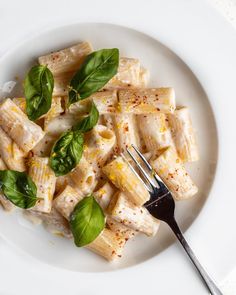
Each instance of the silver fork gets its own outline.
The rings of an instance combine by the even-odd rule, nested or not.
[[[127,162],[132,170],[136,175],[143,183],[149,192],[150,194],[150,200],[144,204],[146,208],[154,217],[167,223],[170,227],[178,239],[198,271],[203,281],[208,289],[212,295],[223,295],[223,294],[216,285],[202,266],[198,260],[187,242],[184,237],[175,219],[174,211],[175,209],[175,203],[171,193],[159,176],[154,172],[151,166],[145,158],[137,148],[133,144],[132,147],[136,153],[135,157],[129,148],[126,150],[136,165],[139,171],[145,179],[145,182],[127,160]],[[140,165],[140,160],[146,168],[145,170],[141,164]],[[139,157],[139,161],[135,158],[137,156]]]

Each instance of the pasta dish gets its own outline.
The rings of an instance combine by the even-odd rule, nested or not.
[[[5,211],[22,210],[24,215],[35,224],[42,224],[52,233],[72,240],[77,247],[85,247],[110,261],[121,258],[125,244],[140,233],[152,237],[157,234],[161,222],[154,218],[143,205],[150,199],[149,193],[139,178],[134,174],[126,157],[127,149],[133,144],[144,154],[156,172],[160,176],[172,193],[176,201],[189,199],[197,193],[198,189],[185,168],[185,163],[197,161],[199,156],[196,140],[188,106],[176,106],[175,93],[172,87],[152,88],[148,87],[149,71],[143,67],[138,59],[130,57],[120,57],[118,48],[94,50],[89,42],[82,42],[71,47],[39,57],[38,64],[32,67],[26,75],[23,86],[25,97],[2,98],[0,104],[0,203]]]

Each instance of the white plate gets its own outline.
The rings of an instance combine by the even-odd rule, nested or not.
[[[175,87],[177,104],[189,106],[192,114],[194,126],[197,134],[200,150],[201,160],[188,166],[194,180],[199,187],[199,193],[189,201],[179,202],[176,209],[178,221],[182,229],[186,229],[194,221],[202,207],[209,193],[214,176],[217,158],[217,140],[216,129],[213,114],[207,97],[197,79],[183,61],[169,49],[154,39],[144,34],[128,28],[105,24],[80,24],[70,27],[64,27],[41,35],[22,44],[3,59],[0,66],[4,71],[0,81],[0,85],[9,80],[13,80],[16,75],[18,79],[17,85],[11,95],[21,95],[23,78],[25,74],[39,56],[57,49],[64,48],[83,40],[90,40],[95,49],[116,47],[120,49],[120,55],[138,58],[146,68],[150,70],[150,87],[170,86]],[[76,248],[72,242],[49,234],[41,227],[32,226],[22,218],[20,214],[6,214],[0,213],[0,222],[3,226],[0,230],[0,234],[6,239],[17,245],[28,253],[41,260],[56,266],[72,270],[84,272],[99,272],[132,266],[151,258],[156,255],[160,255],[173,241],[171,232],[163,225],[155,238],[148,238],[141,235],[133,241],[128,242],[122,259],[115,263],[108,263],[103,259],[86,250]],[[63,260],[57,258],[63,256]]]
[[[218,170],[213,188],[201,213],[186,234],[203,262],[217,279],[221,278],[235,263],[235,256],[233,251],[235,240],[235,233],[231,231],[227,222],[232,220],[233,206],[236,200],[228,193],[233,191],[233,167],[232,163],[235,159],[235,140],[232,136],[231,122],[233,122],[235,101],[230,96],[234,89],[227,81],[233,81],[231,76],[227,80],[224,76],[233,72],[220,73],[218,68],[231,70],[223,64],[229,62],[234,53],[225,49],[225,58],[220,54],[221,44],[217,44],[217,38],[212,34],[211,42],[207,43],[207,35],[202,33],[203,43],[207,50],[203,46],[197,47],[201,39],[197,35],[187,44],[188,38],[180,35],[181,28],[185,29],[184,23],[180,21],[176,26],[179,33],[178,39],[170,39],[171,31],[162,23],[169,34],[161,34],[161,29],[148,28],[144,29],[158,39],[163,40],[188,63],[190,67],[197,75],[197,79],[180,59],[157,41],[137,32],[110,26],[104,26],[102,30],[96,33],[98,27],[80,30],[83,25],[78,24],[41,35],[20,45],[6,55],[0,62],[2,82],[17,74],[21,74],[34,58],[43,51],[47,52],[49,48],[53,49],[78,40],[78,34],[82,40],[86,35],[97,47],[117,46],[125,53],[142,58],[143,64],[151,69],[155,85],[166,83],[175,87],[177,91],[177,98],[180,103],[184,102],[191,107],[195,125],[199,135],[202,156],[205,161],[200,162],[201,175],[197,171],[192,171],[193,175],[207,194],[212,182],[205,175],[213,176],[216,157],[216,137],[214,121],[208,99],[212,103],[218,128],[219,144]],[[20,226],[18,216],[7,217],[1,213],[0,220],[0,231],[5,238],[23,248],[36,257],[55,265],[80,271],[79,276],[69,275],[73,279],[77,278],[80,284],[88,284],[91,279],[94,283],[82,289],[91,291],[102,290],[103,295],[111,292],[112,285],[116,284],[118,280],[123,282],[125,290],[134,291],[138,294],[144,291],[155,290],[161,294],[170,294],[176,290],[175,284],[179,286],[178,290],[185,290],[187,294],[199,294],[198,278],[191,269],[184,266],[185,259],[180,249],[174,245],[158,254],[168,244],[169,234],[163,226],[167,236],[163,234],[160,240],[165,242],[160,246],[160,241],[151,240],[146,238],[139,241],[132,242],[132,249],[127,251],[128,260],[115,266],[108,265],[94,255],[79,249],[73,248],[67,243],[47,235],[44,231]],[[200,193],[202,202],[189,203],[190,207],[182,210],[186,216],[179,216],[182,226],[188,227],[201,208],[205,197]],[[155,255],[155,257],[134,267],[124,269],[118,272],[107,272],[105,276],[109,286],[107,290],[101,289],[105,282],[99,272],[113,268],[121,268],[139,263]],[[204,167],[209,169],[209,160],[212,159],[213,169],[210,174],[205,173]],[[121,288],[124,293],[122,286],[112,289],[113,294],[120,294]],[[192,33],[198,32],[195,23],[191,25]],[[207,99],[198,81],[200,81],[208,95]],[[191,13],[200,11],[200,7],[194,8]],[[227,96],[227,103],[222,100],[223,96]],[[90,272],[97,271],[96,275],[82,272]],[[106,30],[112,30],[113,34],[109,35]],[[154,289],[154,281],[157,281],[157,288]],[[140,29],[142,25],[134,25]],[[194,207],[196,212],[190,212]],[[173,13],[172,25],[175,18]],[[158,60],[158,67],[154,65]],[[147,286],[144,280],[149,281]],[[205,28],[201,27],[203,33]],[[228,33],[226,27],[224,32]],[[177,207],[185,206],[181,204]],[[221,22],[217,23],[220,27]]]

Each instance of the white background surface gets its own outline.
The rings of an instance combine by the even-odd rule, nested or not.
[[[124,1],[105,1],[88,1],[84,4],[83,1],[50,1],[43,0],[39,1],[26,0],[20,1],[14,1],[10,0],[6,1],[0,0],[0,34],[1,38],[0,49],[0,55],[17,42],[26,37],[30,37],[38,28],[45,28],[66,22],[80,21],[100,20],[113,21],[113,19],[109,19],[109,9],[117,9],[117,15],[127,13],[126,9],[128,9],[133,18],[139,19],[144,22],[143,14],[148,17],[148,13],[152,6],[157,9],[158,5],[154,6],[154,2],[158,2],[161,8],[161,1],[135,1],[136,5],[129,5]],[[88,286],[83,286],[76,284],[76,279],[80,274],[67,272],[63,272],[40,263],[32,258],[10,247],[0,239],[0,295],[57,294],[75,294],[90,295]],[[235,1],[222,1],[212,0],[210,1],[236,28],[236,5]],[[236,294],[236,273],[232,272],[223,283],[224,294]],[[195,2],[190,0],[186,1],[182,0],[178,0],[182,6],[186,5],[185,14],[188,10],[188,3]],[[186,277],[182,275],[181,279],[185,279],[189,280],[193,274],[190,270],[190,276]],[[168,4],[162,13],[168,15]],[[126,294],[121,282],[120,287],[122,293]],[[165,1],[170,3],[169,9],[172,8],[171,1]],[[155,18],[151,21],[155,24]],[[132,25],[132,18],[129,23]],[[117,290],[117,285],[113,287]],[[158,285],[156,291],[158,294]]]

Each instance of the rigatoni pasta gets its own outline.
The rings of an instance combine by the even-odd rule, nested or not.
[[[103,231],[93,242],[86,246],[86,248],[102,256],[108,260],[109,261],[122,257],[123,250],[126,242],[125,238],[120,237],[118,236],[112,231],[106,228]]]
[[[158,230],[160,222],[156,219],[148,212],[146,208],[136,206],[130,202],[124,193],[118,192],[113,198],[108,208],[108,212],[112,217],[112,218],[121,223],[129,227],[134,230],[141,232],[149,236],[154,236]]]
[[[142,206],[145,202],[149,200],[150,197],[148,192],[141,180],[135,175],[130,167],[126,161],[120,156],[115,159],[105,166],[103,167],[103,171],[104,173],[113,184],[119,189],[126,192],[127,197],[129,198],[131,202],[138,206]]]
[[[173,136],[178,154],[182,161],[187,162],[197,161],[199,158],[198,148],[196,142],[196,140],[188,108],[187,107],[184,107],[176,109],[174,113],[168,116],[171,128],[172,128]]]
[[[2,128],[16,143],[23,151],[28,152],[42,139],[45,133],[43,131],[40,126],[29,120],[28,118],[17,105],[13,103],[11,99],[5,99],[0,105],[0,123]]]
[[[109,229],[116,234],[116,236],[126,240],[127,241],[135,236],[137,232],[134,230],[121,223],[117,222],[113,217],[108,214],[107,210],[107,209],[109,205],[112,201],[117,191],[115,187],[108,182],[106,182],[102,187],[95,192],[94,191],[94,196],[101,207],[107,215],[106,218],[106,223]]]
[[[172,193],[176,200],[182,200],[187,199],[195,195],[198,191],[198,189],[187,172],[181,160],[177,154],[175,149],[169,147],[163,151],[160,156],[150,162],[152,166],[156,172],[162,179],[166,184]]]
[[[61,103],[62,105],[62,98],[60,97],[54,97],[52,100],[51,108],[50,109],[46,114],[44,117],[44,131],[47,132],[48,130],[48,126],[53,119],[58,116],[62,113],[64,112],[64,108],[63,110]]]
[[[70,215],[72,212],[75,206],[83,197],[83,193],[79,191],[74,189],[69,185],[67,185],[63,191],[57,196],[56,197],[53,202],[54,207],[56,208],[58,212],[60,212],[62,216],[63,216],[67,219],[69,219]]]
[[[135,237],[138,233],[138,231],[136,231],[125,225],[117,221],[112,217],[108,215],[106,219],[106,222],[108,227],[111,231],[115,233],[116,236],[125,240],[126,241]]]
[[[113,150],[114,144],[115,146],[116,140],[115,133],[106,127],[102,125],[97,125],[86,135],[85,144],[84,155],[88,162],[96,173],[98,175],[100,172],[102,167],[110,156]]]
[[[150,114],[154,113],[156,114],[161,112],[164,113],[173,113],[175,109],[176,105],[175,100],[175,93],[173,88],[149,88],[143,89],[140,88],[136,89],[123,89],[118,92],[118,100],[119,108],[120,112],[138,114]]]
[[[73,183],[73,187],[74,187],[79,190],[85,194],[88,194],[92,192],[95,187],[97,182],[95,172],[84,156],[83,155],[79,163],[72,172],[69,173],[69,176]]]
[[[138,87],[140,84],[140,79],[141,65],[139,60],[138,59],[130,58],[120,58],[118,71],[116,75],[103,87],[107,89],[114,88],[121,88],[134,86],[132,87]]]
[[[0,203],[6,212],[7,211],[11,211],[15,208],[14,204],[9,201],[4,195],[1,191],[0,193]],[[1,157],[0,159],[0,170],[3,170],[7,169],[7,168],[3,160],[2,159]],[[1,138],[1,134],[0,136]]]
[[[66,96],[68,94],[69,84],[74,74],[74,72],[64,72],[59,75],[60,76],[55,76],[54,79],[54,83],[53,96],[58,97],[62,96]]]
[[[126,149],[130,147],[132,143],[133,144],[139,148],[140,148],[140,139],[138,134],[138,130],[135,116],[131,114],[121,114],[123,113],[113,116],[113,127],[116,134],[118,151],[118,155],[121,152],[126,152]]]
[[[166,115],[166,114],[161,113],[159,114],[139,115],[137,116],[137,120],[139,125],[139,129],[140,131],[146,147],[148,151],[152,152],[154,154],[158,154],[160,150],[161,150],[168,147],[169,146],[174,146],[174,143],[172,137],[171,130],[168,123],[168,119]]]
[[[112,198],[116,191],[115,187],[111,184],[108,182],[105,183],[105,184],[96,191],[95,190],[94,195],[97,201],[100,205],[103,210],[105,211],[111,201]]]
[[[49,166],[49,160],[47,157],[43,157],[33,156],[28,163],[29,167],[29,174],[35,183],[37,187],[37,196],[38,200],[36,204],[33,208],[33,210],[42,212],[46,213],[50,213],[52,206],[52,202],[55,189],[56,179],[54,172],[53,172]]]
[[[57,76],[65,72],[69,72],[77,70],[88,54],[92,52],[92,47],[90,43],[88,42],[82,42],[78,44],[68,48],[46,55],[39,57],[38,62],[39,60],[39,64],[45,65],[50,69],[53,74]]]
[[[0,128],[0,155],[2,159],[5,163],[9,169],[20,171],[25,171],[26,169],[25,162],[24,153],[10,137],[5,133],[1,127]]]
[[[81,109],[86,108],[87,105],[92,101],[94,102],[99,112],[99,114],[116,113],[117,111],[117,106],[118,102],[117,95],[117,90],[105,90],[107,91],[102,91],[96,92],[86,99],[73,104],[69,107],[69,113],[71,113],[75,115],[80,114],[81,110]]]

